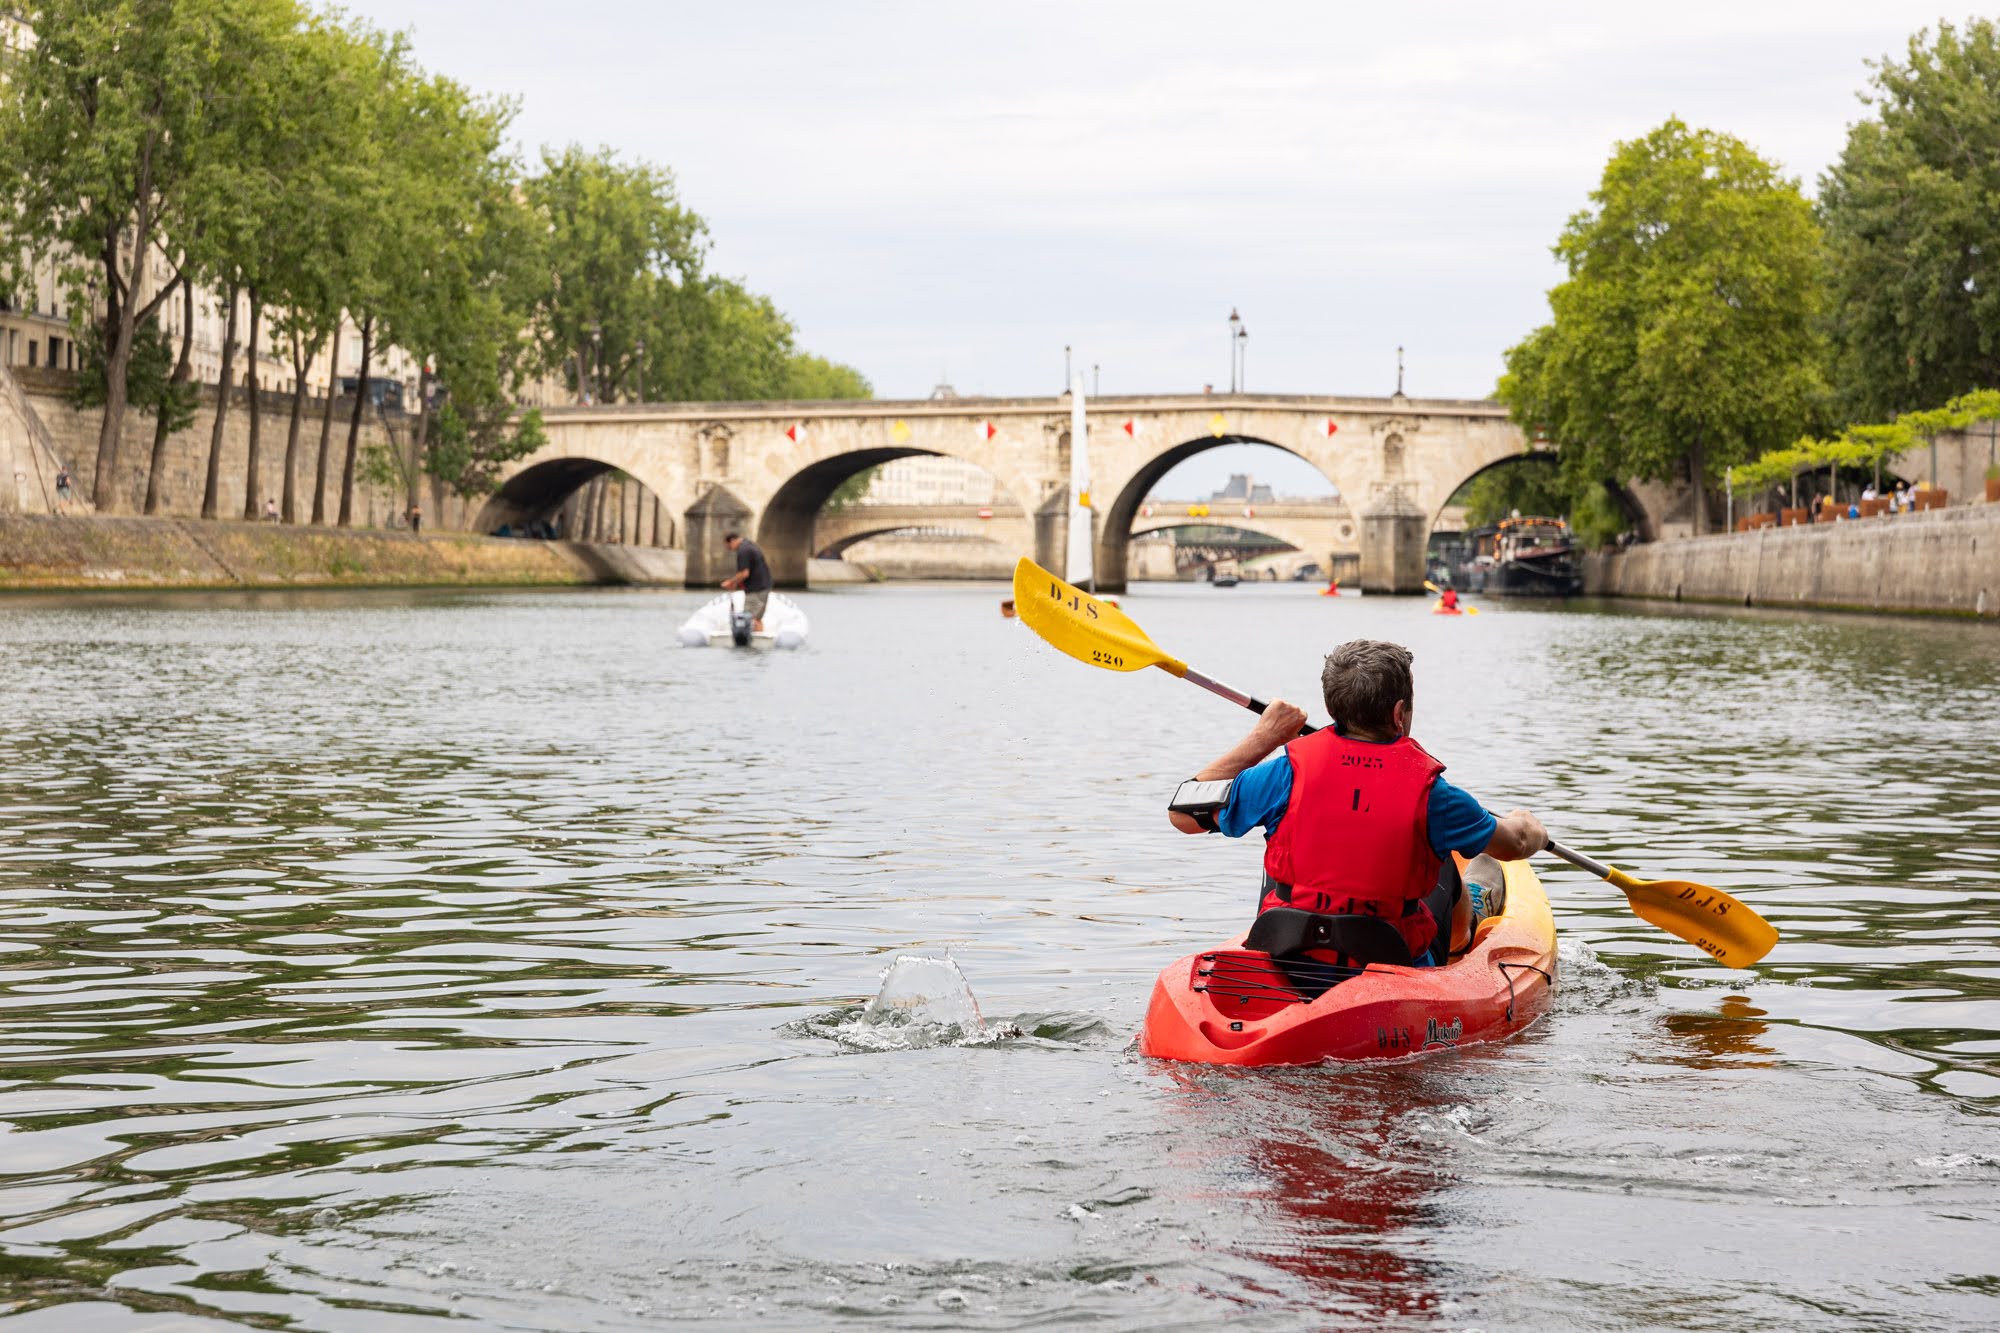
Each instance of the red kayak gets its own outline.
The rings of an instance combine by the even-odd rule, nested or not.
[[[1470,951],[1442,968],[1420,968],[1372,963],[1361,969],[1339,969],[1343,977],[1312,999],[1313,987],[1300,985],[1300,967],[1322,966],[1245,948],[1244,936],[1221,948],[1191,955],[1164,969],[1156,983],[1138,1044],[1143,1055],[1208,1064],[1267,1066],[1394,1058],[1503,1038],[1526,1027],[1550,1008],[1557,970],[1555,924],[1541,884],[1527,861],[1505,862],[1505,896],[1502,913],[1479,922]]]

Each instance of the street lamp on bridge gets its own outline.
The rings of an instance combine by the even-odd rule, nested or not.
[[[1237,353],[1238,337],[1242,327],[1242,321],[1237,309],[1233,308],[1228,319],[1229,331],[1229,347],[1231,371],[1230,378],[1230,392],[1234,395],[1238,390]]]

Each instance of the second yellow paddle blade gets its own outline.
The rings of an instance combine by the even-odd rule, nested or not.
[[[1180,677],[1186,674],[1185,664],[1161,651],[1139,627],[1119,609],[1065,582],[1025,556],[1018,561],[1013,582],[1015,607],[1019,618],[1053,647],[1078,660],[1110,670],[1131,671],[1157,665]]]
[[[1610,882],[1626,892],[1631,910],[1644,920],[1699,947],[1727,967],[1748,968],[1760,960],[1776,945],[1780,933],[1755,911],[1722,891],[1691,881],[1668,880],[1654,881],[1640,880],[1614,869]]]

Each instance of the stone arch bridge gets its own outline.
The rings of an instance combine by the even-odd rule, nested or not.
[[[1044,398],[626,405],[544,409],[547,445],[510,468],[476,525],[483,531],[546,517],[579,485],[612,468],[646,485],[673,516],[690,586],[704,586],[728,571],[721,535],[732,528],[756,535],[781,586],[804,586],[821,508],[839,485],[862,469],[910,455],[942,455],[979,466],[999,484],[992,510],[1040,562],[1063,573],[1068,517],[1070,401],[1065,396]],[[1262,443],[1285,449],[1312,464],[1335,483],[1356,521],[1362,586],[1373,592],[1421,591],[1426,541],[1439,512],[1464,481],[1490,467],[1530,454],[1531,446],[1495,401],[1204,394],[1096,398],[1087,404],[1098,587],[1122,587],[1129,539],[1147,493],[1175,464],[1221,444]]]

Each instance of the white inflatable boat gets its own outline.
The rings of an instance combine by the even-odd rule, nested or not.
[[[776,592],[771,594],[763,618],[763,630],[752,632],[749,617],[743,615],[744,593],[739,590],[721,594],[702,606],[680,626],[678,633],[682,646],[730,645],[795,649],[803,646],[810,627],[806,614],[795,602]]]

